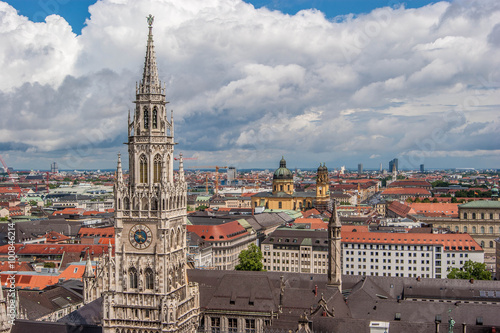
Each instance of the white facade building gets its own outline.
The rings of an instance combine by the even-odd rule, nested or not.
[[[461,268],[467,260],[484,263],[484,251],[469,234],[436,234],[363,232],[352,231],[352,228],[342,228],[342,273],[348,275],[358,275],[435,278],[446,278],[448,269],[455,268]],[[261,249],[263,253],[264,268],[269,271],[277,271],[311,273],[326,273],[328,262],[328,242],[327,233],[323,230],[302,230],[285,228],[275,230],[262,244]]]

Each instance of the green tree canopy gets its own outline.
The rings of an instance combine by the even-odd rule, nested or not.
[[[447,269],[450,271],[446,278],[453,279],[466,279],[487,280],[491,280],[491,272],[487,271],[485,263],[476,262],[469,260],[464,263],[463,267],[459,269],[457,268]]]
[[[262,260],[263,256],[260,248],[253,243],[251,243],[247,250],[242,250],[239,255],[239,264],[235,268],[236,270],[251,271],[263,271],[263,267]]]
[[[431,183],[432,187],[448,187],[450,185],[449,182],[444,181],[440,180],[436,180],[438,181],[435,181]]]

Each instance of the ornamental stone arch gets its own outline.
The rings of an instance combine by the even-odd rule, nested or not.
[[[178,227],[177,230],[177,247],[182,247],[183,242],[182,241],[182,231],[180,227]]]
[[[176,238],[175,231],[174,229],[171,229],[170,238],[170,248],[171,250],[174,249],[175,243]]]
[[[161,182],[162,168],[162,159],[160,154],[156,154],[154,157],[153,162],[153,182],[155,183],[159,183]]]
[[[142,210],[143,210],[147,211],[149,207],[149,201],[147,197],[143,197],[141,200],[141,206]]]

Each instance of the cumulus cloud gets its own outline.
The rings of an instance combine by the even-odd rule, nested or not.
[[[333,168],[343,165],[352,166],[365,162],[365,167],[374,167],[395,157],[420,156],[428,166],[444,167],[460,154],[446,155],[441,152],[471,152],[461,155],[465,163],[478,167],[496,167],[498,160],[492,157],[499,149],[500,120],[498,116],[500,77],[500,8],[495,1],[438,3],[415,9],[383,7],[363,15],[340,17],[330,20],[317,10],[304,10],[292,16],[263,8],[257,9],[241,0],[190,1],[102,0],[88,8],[91,16],[80,36],[75,35],[65,20],[57,15],[47,17],[45,23],[32,23],[7,4],[0,2],[0,61],[2,68],[0,91],[2,114],[0,121],[0,153],[7,154],[16,167],[47,168],[49,159],[65,161],[69,168],[90,167],[114,167],[117,151],[125,152],[127,110],[133,108],[134,82],[140,80],[147,36],[146,16],[151,13],[155,16],[154,37],[160,76],[166,83],[169,107],[175,111],[177,149],[198,157],[199,164],[226,163],[240,167],[272,167],[285,154],[290,166],[315,167],[320,160]],[[408,160],[408,168],[416,164]]]

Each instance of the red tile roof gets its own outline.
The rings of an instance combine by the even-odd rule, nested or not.
[[[113,238],[114,240],[114,227],[97,228],[87,227],[81,227],[77,235],[78,238],[86,237],[105,238]]]
[[[431,188],[432,186],[430,183],[424,180],[416,179],[409,179],[405,180],[398,180],[389,184],[388,187],[416,187]]]
[[[66,208],[62,210],[55,211],[52,215],[56,216],[57,215],[74,215],[78,214],[79,215],[83,214],[85,210],[80,208]]]
[[[248,233],[245,228],[236,221],[231,222],[218,225],[187,225],[187,231],[196,233],[200,238],[210,241],[225,241],[235,239],[249,234]]]
[[[467,233],[461,234],[437,234],[397,233],[382,233],[360,232],[345,232],[342,229],[342,243],[361,243],[380,244],[403,245],[442,245],[445,251],[456,251],[460,245],[464,251],[466,246],[471,251],[483,251],[479,244]],[[470,249],[474,246],[474,250]]]
[[[46,238],[46,243],[52,243],[65,242],[72,239],[71,238],[60,233],[53,231],[51,231],[46,234],[38,238],[38,239],[42,238]]]
[[[34,271],[34,270],[29,263],[16,261],[12,263],[8,261],[0,261],[0,271]]]
[[[313,208],[303,212],[302,214],[304,218],[307,218],[312,215],[320,215],[320,213],[317,209]]]
[[[424,195],[431,196],[431,195],[430,191],[422,188],[388,188],[382,192],[382,195]]]
[[[445,216],[458,217],[458,203],[410,203],[410,207],[418,214],[429,216],[431,216],[427,214],[439,214],[439,216]]]
[[[397,215],[402,217],[406,217],[408,214],[412,212],[412,211],[411,207],[398,201],[393,201],[388,205],[387,209],[393,212]]]
[[[63,272],[59,275],[59,279],[66,279],[64,280],[73,279],[77,279],[81,280],[83,275],[85,271],[85,261],[81,261],[83,262],[73,263],[69,264]],[[92,266],[95,272],[96,265],[94,263]]]
[[[39,274],[34,275],[16,274],[15,277],[15,284],[16,288],[23,289],[36,289],[41,290],[47,287],[59,283],[59,273],[52,273],[52,275],[37,275]],[[9,278],[11,274],[0,273],[0,280],[3,286],[5,286],[7,282],[7,278]]]
[[[323,229],[328,229],[328,222],[326,222],[319,218],[297,218],[294,222],[294,223],[299,224],[310,224],[310,229],[314,230]]]

